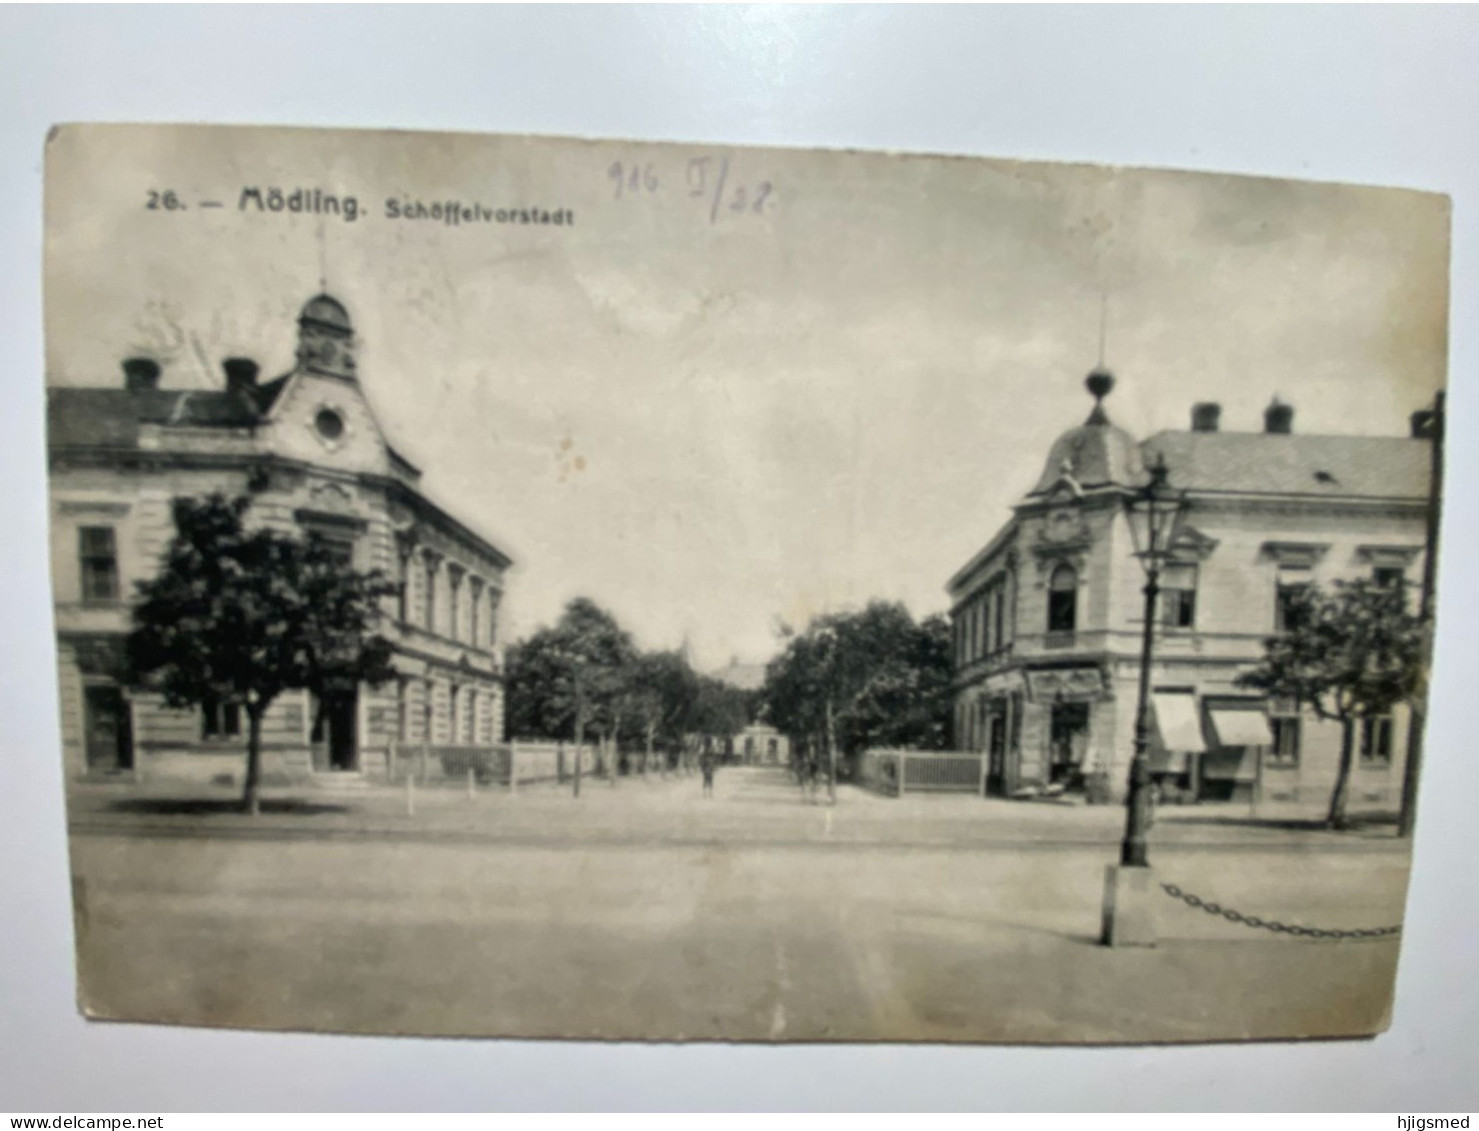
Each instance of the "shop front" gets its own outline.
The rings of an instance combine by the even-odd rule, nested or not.
[[[1026,678],[1028,693],[1023,712],[1021,780],[1057,792],[1090,794],[1097,799],[1103,793],[1111,767],[1114,729],[1114,704],[1103,669],[1096,665],[1027,671]]]
[[[1152,778],[1163,801],[1251,801],[1257,793],[1263,755],[1273,742],[1264,699],[1199,696],[1191,689],[1157,688],[1152,693],[1149,755]]]

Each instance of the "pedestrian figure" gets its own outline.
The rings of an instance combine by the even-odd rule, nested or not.
[[[703,796],[710,799],[713,795],[713,790],[715,767],[715,760],[713,755],[709,750],[705,750],[700,761],[700,766],[703,778]]]

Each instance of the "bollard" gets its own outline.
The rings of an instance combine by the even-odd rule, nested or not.
[[[407,816],[414,816],[415,811],[414,796],[414,774],[408,771],[405,777],[406,793],[406,812]]]
[[[470,801],[475,800],[476,792],[475,771],[473,765],[469,764],[467,768],[467,794]]]
[[[514,751],[510,748],[509,755],[509,785],[510,795],[517,795],[517,763]]]

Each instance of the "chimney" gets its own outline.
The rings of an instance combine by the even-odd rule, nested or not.
[[[1265,433],[1270,434],[1291,434],[1294,411],[1293,406],[1284,404],[1276,396],[1264,411]]]
[[[1412,439],[1432,439],[1434,435],[1436,414],[1430,409],[1414,411],[1410,416],[1410,434]]]
[[[1204,402],[1193,405],[1191,415],[1191,430],[1195,432],[1218,432],[1219,428],[1221,405],[1216,403]]]
[[[124,360],[122,366],[125,376],[125,387],[130,392],[141,392],[157,389],[161,371],[159,363],[152,358],[142,357],[132,357]]]
[[[259,369],[258,365],[255,361],[245,358],[233,357],[224,360],[223,367],[226,377],[228,391],[239,391],[248,392],[255,388]]]

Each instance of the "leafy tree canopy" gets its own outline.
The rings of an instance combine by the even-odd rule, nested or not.
[[[1341,723],[1340,758],[1326,823],[1335,828],[1345,826],[1354,745],[1356,722],[1388,715],[1400,703],[1411,702],[1421,689],[1427,649],[1424,621],[1410,610],[1405,585],[1384,585],[1366,579],[1337,583],[1328,591],[1313,586],[1290,593],[1286,614],[1287,631],[1266,641],[1264,658],[1256,668],[1238,678],[1239,685],[1298,702],[1322,717]]]
[[[752,718],[755,696],[696,673],[684,655],[673,651],[641,652],[614,616],[587,598],[572,600],[554,625],[541,629],[509,650],[507,668],[509,730],[513,735],[559,739],[580,738],[588,728],[616,741],[641,744],[646,750],[680,748],[693,736],[726,737],[742,729]]]
[[[829,710],[837,744],[845,754],[855,754],[870,746],[903,746],[939,750],[949,744],[951,663],[949,627],[943,616],[933,616],[917,624],[902,604],[873,601],[861,611],[831,614],[813,620],[803,632],[792,636],[784,652],[769,665],[762,696],[768,716],[777,727],[815,748],[827,741]]]
[[[1286,617],[1289,630],[1266,641],[1265,656],[1257,668],[1241,676],[1238,684],[1307,705],[1323,718],[1339,719],[1380,716],[1413,696],[1419,686],[1425,660],[1426,639],[1421,619],[1409,609],[1405,587],[1362,580],[1335,583],[1329,591],[1313,586],[1290,593]]]
[[[204,499],[176,498],[172,508],[176,531],[156,577],[140,583],[127,645],[128,683],[160,694],[168,705],[179,708],[231,702],[243,706],[249,719],[248,768],[244,801],[254,811],[259,770],[260,717],[279,694],[292,688],[326,692],[391,679],[391,644],[375,631],[383,600],[397,591],[380,573],[347,570],[319,538],[301,538],[269,528],[247,529],[244,520],[251,503],[249,497],[230,499],[219,493]]]
[[[583,739],[584,727],[610,722],[618,713],[628,669],[638,654],[633,642],[611,614],[586,597],[572,599],[555,625],[542,629],[510,649],[506,660],[510,732],[518,736]]]

